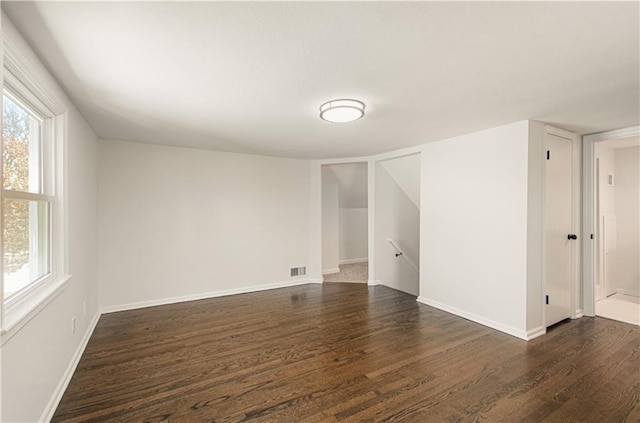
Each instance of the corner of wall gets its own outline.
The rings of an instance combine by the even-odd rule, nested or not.
[[[40,421],[49,422],[53,417],[58,405],[64,394],[71,380],[77,366],[94,331],[101,315],[99,309],[94,315],[85,332],[85,333],[60,381],[43,412]]]
[[[543,276],[542,272],[543,260],[543,175],[544,167],[543,157],[544,144],[543,140],[545,124],[537,121],[528,121],[528,130],[527,207],[527,252],[526,329],[537,331],[539,327],[544,327],[542,298],[543,292]]]

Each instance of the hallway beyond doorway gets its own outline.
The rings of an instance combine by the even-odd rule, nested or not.
[[[596,302],[596,315],[602,317],[640,326],[640,298],[628,295],[620,294],[615,294],[600,301]]]
[[[367,283],[368,279],[368,262],[359,262],[361,263],[340,264],[339,266],[340,272],[324,275],[323,280],[325,282],[342,282],[363,283]]]

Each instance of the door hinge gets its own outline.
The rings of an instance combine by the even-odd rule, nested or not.
[[[547,304],[548,306],[549,302],[549,297],[547,294],[545,297],[545,304]]]
[[[550,150],[547,150],[546,153],[546,159],[549,160],[550,160]]]

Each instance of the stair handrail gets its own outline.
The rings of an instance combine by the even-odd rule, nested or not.
[[[412,268],[418,273],[419,273],[419,268],[400,248],[392,239],[388,238],[387,241],[396,251],[395,256],[398,257],[403,257]]]

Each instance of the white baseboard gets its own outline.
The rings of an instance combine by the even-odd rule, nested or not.
[[[349,264],[362,263],[368,262],[368,258],[366,257],[362,258],[350,259],[340,260],[339,261],[339,265],[345,264]]]
[[[60,401],[68,386],[85,349],[93,333],[101,315],[100,311],[97,311],[90,323],[76,351],[48,403],[43,412],[39,421],[44,422],[50,422],[57,408]]]
[[[322,273],[324,274],[322,275],[331,274],[339,273],[339,268],[332,268],[330,269],[323,269]]]
[[[576,310],[574,316],[570,318],[572,319],[576,319],[580,318],[584,316],[582,308]]]
[[[321,284],[323,283],[323,279],[319,279],[311,278],[312,279],[308,279],[308,283],[315,284]]]
[[[526,340],[530,340],[540,336],[546,334],[546,327],[542,326],[535,328],[528,331],[527,330],[526,336],[527,336]]]
[[[619,294],[627,295],[629,296],[640,297],[640,292],[638,291],[634,291],[628,290],[621,288],[616,288],[616,293]]]
[[[376,286],[380,285],[380,281],[378,280],[370,280],[372,279],[368,280],[368,282],[367,282],[369,286]]]
[[[529,333],[525,331],[497,322],[491,320],[481,316],[432,300],[422,296],[419,296],[416,300],[420,303],[428,305],[477,323],[505,333],[518,338],[525,340],[531,339]],[[537,328],[531,331],[532,335],[539,336],[536,331],[540,330]]]
[[[233,289],[209,292],[195,294],[183,296],[158,299],[112,306],[103,307],[100,311],[104,314],[121,311],[131,310],[155,306],[184,302],[203,299],[239,294],[255,292],[272,289],[288,287],[313,283],[318,283],[316,279],[299,279],[284,282],[256,285]]]

